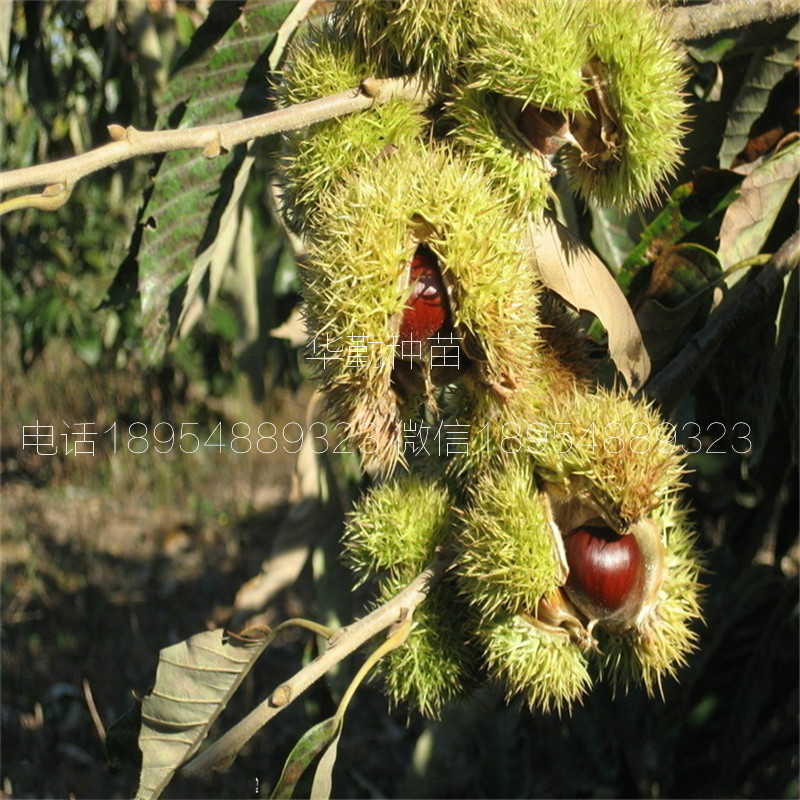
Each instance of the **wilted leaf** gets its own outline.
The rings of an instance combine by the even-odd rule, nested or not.
[[[333,739],[338,740],[342,727],[342,719],[337,715],[315,725],[307,731],[296,744],[287,758],[280,778],[271,796],[275,798],[291,798],[298,782],[310,764],[328,744]]]
[[[211,726],[269,642],[269,638],[256,642],[227,641],[222,629],[199,634],[161,651],[154,689],[142,702],[142,728],[138,739],[144,760],[136,797],[150,800],[158,798],[177,770],[199,747]]]
[[[336,735],[330,743],[321,758],[315,774],[310,795],[311,800],[327,800],[331,797],[332,787],[332,774],[335,764],[338,752],[338,744],[341,737],[342,726],[340,725]]]
[[[800,173],[800,142],[794,142],[781,150],[753,170],[742,183],[740,197],[730,205],[723,220],[720,232],[719,257],[724,269],[728,268],[759,253],[792,186]],[[737,282],[742,273],[733,273],[727,282],[729,286]]]
[[[238,614],[260,610],[281,590],[295,582],[308,558],[312,544],[334,525],[338,529],[342,522],[343,514],[330,470],[323,460],[323,443],[318,437],[324,423],[314,421],[319,394],[315,394],[309,406],[303,442],[298,454],[290,497],[292,504],[275,538],[270,558],[263,564],[261,573],[247,582],[237,594],[234,606]]]
[[[630,307],[620,288],[604,264],[591,250],[570,234],[567,229],[547,219],[543,225],[529,227],[529,240],[533,262],[544,284],[576,309],[589,311],[595,315],[608,331],[609,354],[632,392],[637,391],[646,381],[650,371],[650,359],[644,347],[639,330]]]

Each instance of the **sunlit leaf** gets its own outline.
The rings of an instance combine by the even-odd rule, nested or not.
[[[714,170],[705,168],[698,171],[691,181],[677,187],[663,210],[650,224],[644,232],[639,243],[626,258],[617,276],[619,284],[627,294],[634,290],[634,281],[641,271],[656,260],[661,252],[679,242],[685,236],[730,205],[737,196],[737,188],[742,180],[742,176],[729,170]]]
[[[146,348],[151,362],[162,357],[183,305],[184,292],[196,294],[214,257],[219,235],[235,217],[236,208],[253,162],[251,145],[237,145],[231,154],[208,159],[196,151],[168,153],[160,162],[142,219],[144,226],[139,254],[139,286]],[[221,123],[270,110],[267,59],[275,42],[275,33],[295,4],[258,1],[248,3],[242,16],[229,27],[226,33],[210,48],[209,27],[214,15],[196,33],[188,51],[200,49],[195,43],[208,42],[202,54],[172,77],[162,108],[161,121],[171,127]],[[229,6],[220,15],[231,15]],[[183,286],[191,274],[191,286]]]
[[[532,259],[543,283],[576,309],[592,312],[608,331],[609,354],[631,391],[637,391],[649,377],[650,361],[643,344],[639,330],[628,302],[612,275],[600,259],[565,228],[552,221],[546,221],[541,225],[529,227],[529,234]]]
[[[800,174],[800,142],[795,142],[783,149],[754,169],[743,181],[739,198],[730,205],[723,220],[720,232],[719,254],[722,265],[726,269],[759,253],[792,186]],[[727,283],[731,286],[740,279],[742,273],[733,273]]]
[[[269,636],[254,642],[227,638],[221,629],[201,633],[161,651],[154,689],[142,702],[142,726],[139,738],[143,759],[137,798],[152,800],[158,798],[177,770],[198,748],[206,736],[209,729],[269,642]]]

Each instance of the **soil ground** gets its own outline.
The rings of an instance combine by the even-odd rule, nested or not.
[[[95,454],[63,455],[63,422],[93,421],[97,432],[110,427],[114,410],[139,405],[154,425],[158,406],[140,382],[124,372],[98,374],[55,345],[25,374],[8,358],[4,360],[2,472],[2,797],[130,797],[136,790],[135,724],[108,761],[103,739],[111,724],[151,689],[160,649],[204,630],[227,624],[238,588],[259,572],[287,510],[296,456],[281,448],[269,455],[220,453],[212,447],[193,453],[155,453],[152,436],[147,453],[110,452],[109,436],[97,438]],[[265,796],[292,745],[318,711],[331,703],[322,689],[286,712],[280,725],[245,750],[230,773],[198,785],[178,778],[165,796]],[[236,721],[309,657],[309,637],[297,635],[268,652],[231,703],[221,723]],[[290,421],[303,421],[310,393],[307,387],[297,395],[280,391],[264,410],[246,399],[226,400],[225,422],[270,420],[280,427]],[[341,748],[369,784],[383,773],[374,727],[356,725]],[[294,616],[313,616],[314,592],[308,568],[293,587],[281,593],[260,619],[268,623]],[[366,687],[355,710],[385,721],[378,726],[387,742],[413,742],[402,715],[386,716],[386,702],[375,688]],[[54,426],[58,455],[41,456],[23,442],[23,426],[37,424]],[[163,409],[178,431],[189,405]],[[162,426],[157,435],[166,440],[168,429]]]

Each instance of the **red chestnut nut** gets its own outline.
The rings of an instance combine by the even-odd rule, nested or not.
[[[518,125],[520,131],[530,144],[544,156],[552,156],[565,144],[573,140],[571,133],[568,119],[561,113],[547,109],[538,109],[531,105],[527,105],[522,111],[519,118]]]
[[[400,342],[407,342],[412,340],[423,341],[434,336],[441,331],[448,319],[449,313],[446,290],[442,281],[437,258],[433,251],[424,244],[420,244],[413,257],[409,272],[409,285],[412,290],[403,313],[398,334]]]
[[[644,556],[635,536],[631,534],[620,536],[610,529],[603,527],[580,527],[566,537],[564,543],[569,572],[569,576],[564,588],[571,601],[591,619],[602,620],[622,611],[629,613],[641,602],[646,576]]]

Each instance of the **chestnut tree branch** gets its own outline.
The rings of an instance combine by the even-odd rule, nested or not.
[[[745,330],[761,316],[766,305],[780,289],[785,278],[797,267],[800,260],[800,232],[795,232],[762,269],[757,278],[747,285],[733,302],[724,304],[710,317],[708,322],[684,347],[679,354],[644,387],[645,394],[654,400],[666,411],[672,409],[684,394],[690,390],[723,342]]]
[[[256,732],[297,698],[310,686],[330,669],[379,633],[407,619],[426,598],[432,587],[441,579],[451,561],[445,554],[439,554],[404,590],[363,618],[334,634],[329,641],[328,649],[291,678],[276,688],[263,702],[207,749],[183,767],[181,771],[184,775],[194,776],[214,768],[221,764],[229,764],[241,748]]]
[[[205,156],[211,158],[226,152],[236,145],[262,136],[304,128],[317,122],[364,110],[401,96],[424,106],[431,100],[417,79],[413,76],[391,79],[367,79],[357,88],[295,106],[232,122],[177,130],[141,131],[133,127],[108,126],[112,142],[76,156],[50,163],[0,173],[0,193],[43,185],[43,193],[19,196],[0,203],[0,214],[23,207],[53,210],[66,201],[74,185],[81,179],[99,170],[139,156],[188,149],[202,149]],[[707,5],[676,8],[669,12],[669,25],[675,40],[701,38],[725,29],[745,26],[757,20],[769,20],[796,14],[796,0],[711,0]]]
[[[712,0],[701,6],[686,6],[675,8],[667,12],[668,26],[674,40],[694,40],[704,38],[724,30],[745,27],[757,21],[771,21],[781,18],[798,15],[797,0]]]
[[[42,195],[28,195],[25,200],[54,195],[71,190],[77,181],[99,170],[139,156],[188,149],[202,149],[205,156],[211,158],[228,151],[238,144],[275,133],[301,129],[318,122],[364,110],[400,97],[423,106],[430,100],[416,76],[385,79],[367,79],[357,88],[319,99],[260,115],[226,123],[174,130],[140,131],[133,127],[109,125],[109,133],[113,141],[80,155],[45,164],[0,173],[0,193],[35,186],[45,186]],[[20,198],[13,198],[0,205],[0,213],[20,206]]]

